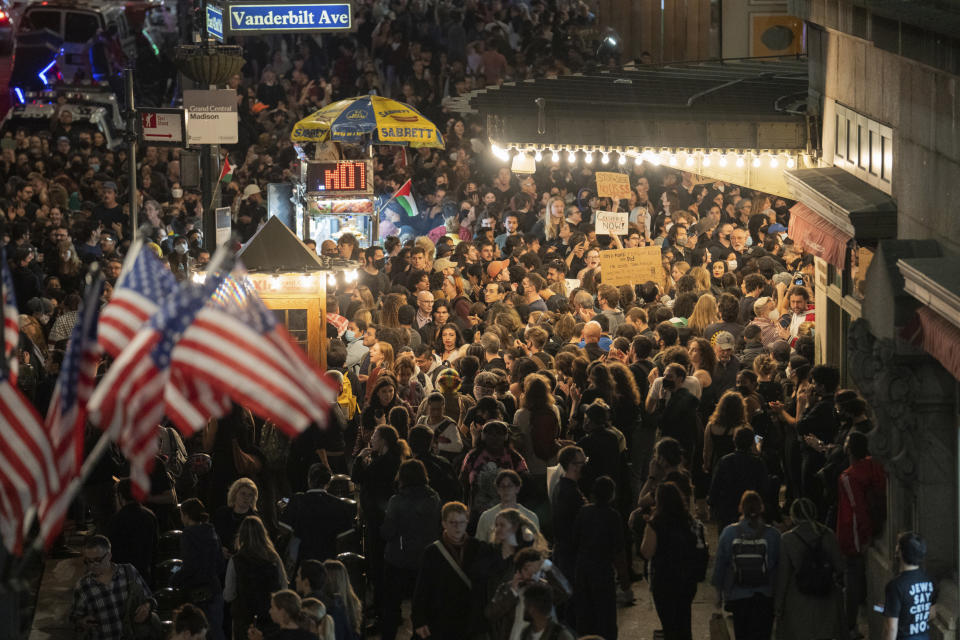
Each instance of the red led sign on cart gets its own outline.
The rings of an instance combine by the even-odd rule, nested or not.
[[[372,192],[372,185],[369,179],[370,163],[365,160],[345,160],[333,162],[310,162],[307,167],[305,184],[308,192],[330,196],[345,194],[363,194]]]

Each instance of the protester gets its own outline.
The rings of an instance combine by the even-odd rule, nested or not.
[[[813,499],[821,524],[836,515],[836,531],[846,568],[848,628],[865,598],[865,560],[870,541],[882,532],[883,470],[861,439],[870,412],[842,417],[839,371],[813,366],[814,256],[785,236],[792,205],[763,193],[644,160],[623,169],[632,187],[629,200],[597,199],[594,168],[544,156],[532,174],[517,175],[491,157],[484,121],[452,111],[457,100],[488,85],[579,72],[596,57],[597,18],[584,3],[549,0],[539,3],[359,3],[354,9],[358,30],[317,40],[293,33],[243,43],[247,64],[228,84],[238,92],[239,142],[223,148],[233,170],[219,188],[235,232],[246,242],[267,219],[274,185],[299,181],[302,149],[289,142],[293,124],[326,104],[372,91],[414,105],[444,133],[444,149],[372,145],[373,190],[381,213],[379,240],[343,233],[306,242],[325,259],[356,259],[357,279],[331,278],[326,293],[326,361],[338,389],[336,429],[288,440],[239,404],[183,443],[191,459],[212,458],[208,474],[172,459],[185,533],[181,539],[185,596],[205,612],[214,638],[222,625],[211,590],[231,597],[237,637],[247,637],[253,614],[269,638],[271,620],[291,633],[302,621],[286,595],[278,608],[269,595],[287,586],[280,557],[307,583],[340,637],[358,636],[366,619],[389,636],[399,622],[400,601],[412,594],[415,636],[464,639],[487,624],[480,616],[504,582],[526,575],[522,600],[508,588],[516,637],[565,638],[572,634],[553,618],[554,605],[575,633],[616,636],[616,601],[630,586],[623,521],[635,505],[634,531],[647,522],[653,597],[667,637],[688,637],[691,576],[668,573],[689,536],[668,539],[662,531],[685,531],[673,486],[684,501],[709,499],[714,523],[722,528],[718,565],[735,556],[724,525],[737,522],[744,491],[759,491],[767,521],[780,520],[780,482],[789,496]],[[130,248],[129,203],[140,197],[145,245],[178,280],[189,282],[210,259],[198,234],[207,209],[174,148],[144,145],[136,159],[140,181],[131,189],[124,154],[96,144],[61,112],[41,132],[12,131],[0,167],[5,186],[1,230],[17,299],[22,344],[18,384],[44,413],[50,402],[64,343],[79,316],[87,264],[97,263],[107,276],[109,301]],[[563,602],[502,554],[515,550],[505,528],[496,544],[510,580],[499,580],[482,551],[506,513],[519,513],[553,548],[537,550],[575,584],[571,597]],[[116,553],[148,572],[153,569],[151,536],[110,531],[114,482],[125,462],[108,457],[96,468],[84,490],[98,532],[111,532]],[[658,248],[664,277],[642,282],[610,283],[604,252],[621,246]],[[760,588],[723,584],[737,624],[765,628],[772,581]],[[315,561],[333,562],[355,521],[363,537],[363,578],[349,561],[318,578]],[[164,533],[173,502],[135,507],[126,492],[116,523],[152,512]],[[595,234],[596,210],[629,211],[628,232],[618,237]],[[407,216],[390,197],[408,180],[419,215]],[[750,498],[750,511],[735,527],[758,530],[762,518]],[[158,466],[156,490],[166,497],[166,464]],[[220,544],[215,563],[207,547]],[[287,508],[274,518],[276,500]]]

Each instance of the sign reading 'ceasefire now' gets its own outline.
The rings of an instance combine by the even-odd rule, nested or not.
[[[228,4],[229,29],[234,35],[271,32],[306,31],[342,31],[352,29],[352,12],[350,3],[336,4],[302,3],[294,4],[279,3],[275,4],[232,3]]]

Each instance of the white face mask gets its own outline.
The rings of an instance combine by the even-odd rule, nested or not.
[[[736,260],[730,260],[727,262],[728,268],[730,271],[734,271],[737,269],[738,263]]]
[[[181,255],[185,254],[187,251],[187,246],[183,244],[178,244],[176,245],[175,246],[175,252]]]
[[[768,314],[768,318],[772,321],[776,321],[778,320],[780,316],[777,310],[773,309],[775,310],[771,310]]]
[[[178,199],[182,198],[183,194],[183,190],[181,189],[175,188],[171,190],[171,194],[174,199]]]

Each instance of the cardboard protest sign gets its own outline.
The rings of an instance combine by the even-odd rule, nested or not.
[[[662,264],[660,247],[654,246],[601,251],[601,282],[615,286],[643,284],[648,281],[652,281],[662,286],[664,282],[664,276]]]
[[[629,221],[629,212],[619,212],[595,211],[595,225],[596,234],[601,235],[626,235]]]
[[[598,197],[610,197],[616,199],[625,199],[630,197],[631,192],[629,180],[629,175],[615,172],[596,172],[595,175],[596,180]]]

